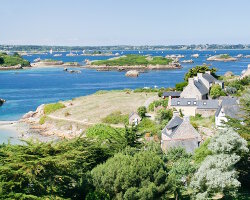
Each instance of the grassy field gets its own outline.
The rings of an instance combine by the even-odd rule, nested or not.
[[[151,65],[167,65],[174,60],[167,58],[161,56],[149,57],[141,55],[127,55],[114,59],[102,60],[98,61],[94,61],[90,64],[93,65],[97,65],[116,66],[129,66],[140,65],[144,66]]]
[[[158,98],[157,93],[139,93],[120,91],[113,91],[109,92],[101,92],[91,95],[74,99],[70,101],[62,102],[67,106],[64,108],[62,108],[48,115],[48,121],[50,120],[60,122],[58,125],[60,126],[71,123],[83,124],[92,125],[97,123],[101,123],[105,117],[110,116],[112,113],[120,111],[122,115],[127,115],[134,111],[136,111],[139,106],[145,105],[149,105],[153,101]]]

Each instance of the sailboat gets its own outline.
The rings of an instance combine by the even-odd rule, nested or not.
[[[52,48],[51,48],[49,52],[51,55],[53,53]]]

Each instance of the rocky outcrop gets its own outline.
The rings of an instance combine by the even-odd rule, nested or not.
[[[1,99],[0,100],[0,106],[2,106],[6,101],[7,100]]]
[[[81,65],[77,62],[67,62],[63,64],[63,66],[76,67],[80,66]]]
[[[227,71],[224,75],[225,77],[229,77],[233,76],[233,72],[229,71]]]
[[[11,66],[0,66],[0,70],[15,70],[22,69],[23,68],[21,64],[17,64],[19,65]]]
[[[62,62],[64,61],[53,61],[45,60],[41,60],[41,61],[34,63],[31,64],[32,67],[36,67],[47,66],[55,66],[56,65],[57,66],[65,64]]]
[[[194,62],[191,58],[190,60],[186,60],[180,61],[183,63],[194,63]]]
[[[242,72],[242,74],[240,78],[241,79],[246,78],[244,77],[250,76],[250,64],[248,64],[248,68]]]
[[[129,70],[131,71],[127,71],[125,75],[125,76],[130,77],[138,77],[139,76],[139,72],[136,70]]]
[[[222,54],[218,55],[212,56],[206,59],[209,61],[221,61],[225,62],[232,61],[237,61],[237,58],[232,57],[225,54]]]
[[[29,123],[33,122],[38,123],[40,119],[44,114],[44,107],[45,105],[44,104],[40,105],[39,107],[37,107],[36,111],[30,111],[24,115],[23,116],[20,121],[28,122]]]

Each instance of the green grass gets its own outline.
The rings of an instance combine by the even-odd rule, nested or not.
[[[227,59],[231,58],[231,56],[227,54],[223,54],[218,57],[222,59]]]
[[[62,103],[58,102],[59,103],[54,103],[45,105],[44,110],[44,114],[49,114],[54,112],[59,109],[63,108],[66,106]]]
[[[44,124],[47,118],[47,117],[48,116],[44,115],[40,118],[39,123],[40,125]]]
[[[172,59],[161,57],[163,56],[152,57],[152,59],[147,59],[147,56],[139,55],[129,55],[121,57],[120,57],[116,59],[102,60],[92,62],[91,65],[97,65],[116,66],[129,66],[140,65],[144,66],[151,65],[167,65],[173,61]]]
[[[22,67],[28,66],[30,65],[29,61],[28,61],[24,59],[18,55],[9,55],[2,53],[0,53],[0,58],[4,59],[3,60],[3,62],[4,63],[0,64],[2,66],[10,67],[8,66],[14,66],[20,64],[21,64]]]
[[[196,127],[200,126],[209,128],[213,128],[213,127],[215,123],[215,116],[206,117],[202,117],[202,116],[198,114],[195,116],[191,116],[190,119],[190,123]]]
[[[117,112],[114,112],[110,114],[104,118],[102,120],[103,123],[114,124],[128,124],[128,120],[129,118],[128,114],[123,115],[120,111],[115,111]]]

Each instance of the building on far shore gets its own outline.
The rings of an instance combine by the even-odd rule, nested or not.
[[[137,114],[139,113],[134,112],[130,114],[129,117],[129,124],[131,125],[135,125],[135,126],[139,124],[141,120],[141,117]]]
[[[163,151],[167,151],[171,149],[172,148],[178,147],[182,147],[189,153],[194,153],[194,150],[199,147],[200,144],[202,140],[200,135],[196,129],[190,124],[189,117],[180,118],[178,113],[176,110],[173,115],[173,117],[168,123],[162,131],[161,138],[161,147]]]
[[[217,100],[198,100],[194,98],[176,98],[172,99],[169,99],[169,106],[170,108],[174,108],[179,111],[180,109],[184,115],[187,116],[195,116],[196,114],[200,114],[204,117],[206,117],[213,116],[219,107],[219,101]]]

